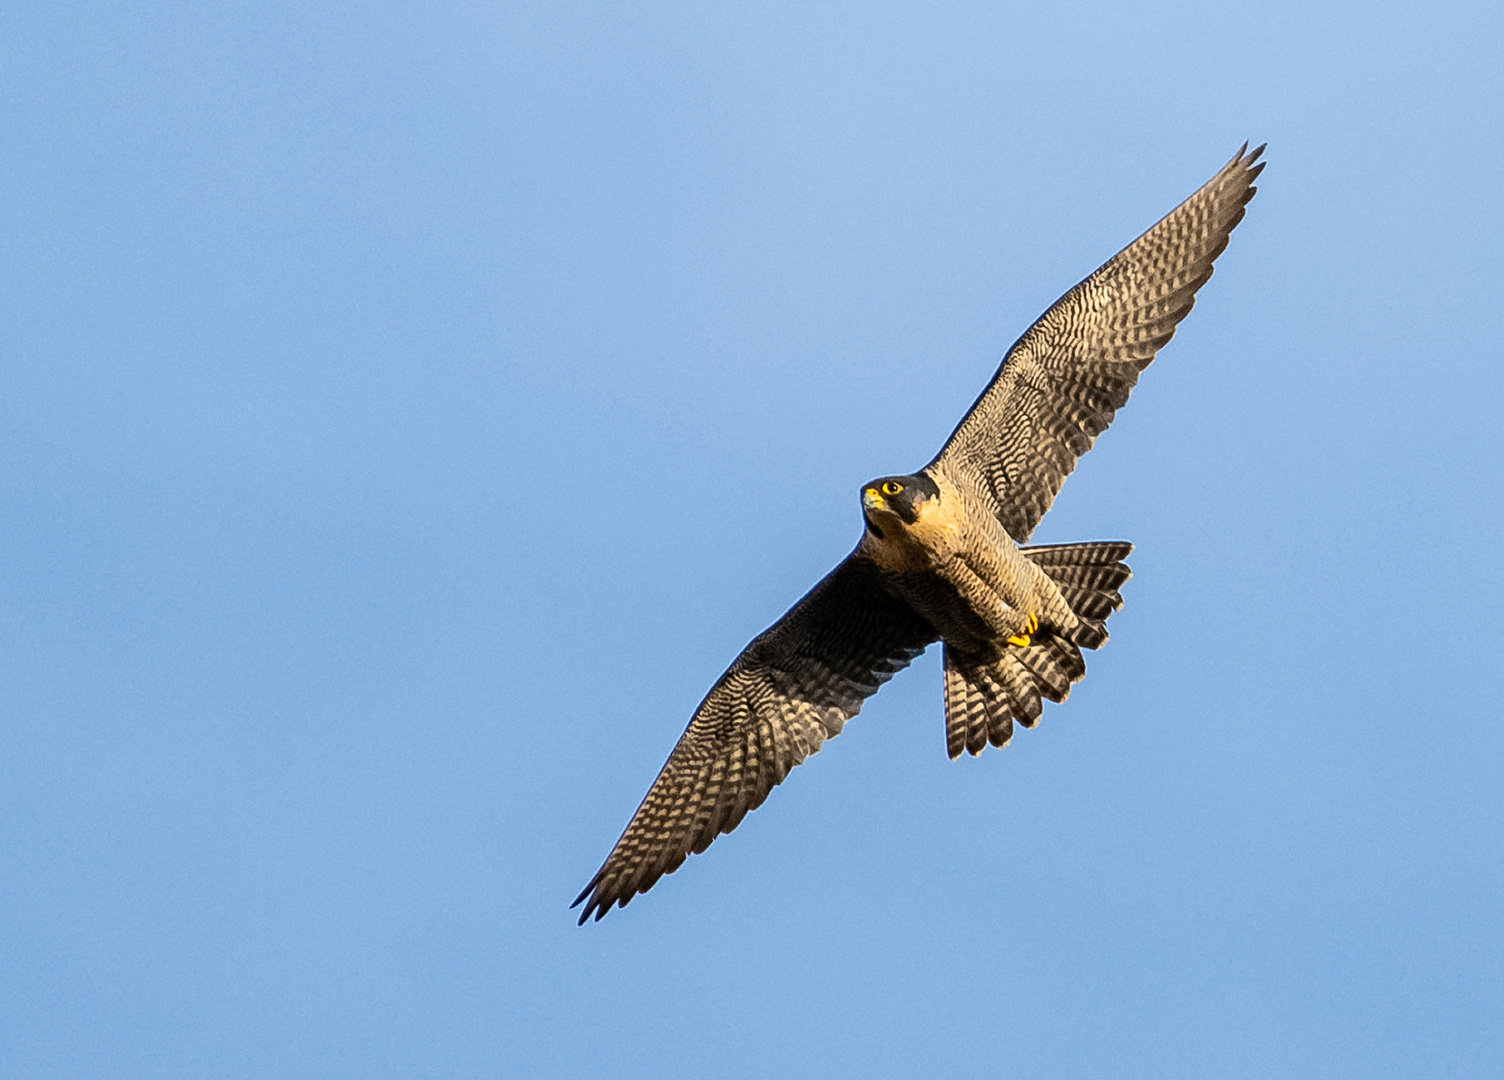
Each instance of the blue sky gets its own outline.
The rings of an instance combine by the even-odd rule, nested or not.
[[[1499,424],[1504,22],[1497,5],[1264,4],[894,5],[40,4],[22,0],[0,16],[0,969],[0,1075],[23,1077],[1481,1076],[1504,1069],[1504,676],[1500,673],[1504,443]],[[925,655],[728,837],[604,922],[577,929],[566,907],[605,855],[706,689],[740,648],[846,553],[859,535],[858,484],[927,462],[1025,325],[1212,174],[1245,139],[1270,144],[1261,190],[1190,317],[1070,482],[1036,539],[1132,539],[1135,578],[1084,683],[1007,749],[951,764],[945,757],[938,655]]]

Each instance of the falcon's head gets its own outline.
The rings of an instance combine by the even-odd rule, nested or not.
[[[921,473],[913,475],[885,477],[870,482],[862,487],[862,502],[867,528],[880,538],[884,536],[883,527],[896,527],[900,529],[917,524],[923,504],[939,497],[939,487],[926,475]]]

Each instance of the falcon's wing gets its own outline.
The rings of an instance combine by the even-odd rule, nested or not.
[[[1080,456],[1087,451],[1126,401],[1139,376],[1193,305],[1196,291],[1212,275],[1212,262],[1222,251],[1256,189],[1251,184],[1265,166],[1256,163],[1264,147],[1247,152],[1247,143],[1221,171],[1161,221],[1057,301],[1009,350],[992,382],[972,406],[934,462],[971,473],[990,497],[999,521],[1016,542],[1026,542]]]
[[[859,711],[865,699],[936,639],[931,625],[881,586],[875,565],[853,554],[818,584],[782,618],[749,645],[708,693],[659,775],[600,870],[574,903],[588,901],[579,919],[600,918],[616,903],[622,906],[681,865],[689,853],[702,853],[718,834],[731,831],[784,777]]]

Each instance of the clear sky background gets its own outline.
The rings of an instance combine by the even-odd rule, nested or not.
[[[1504,17],[1498,4],[625,4],[12,3],[0,18],[0,1067],[5,1077],[1479,1077],[1504,1071],[1504,720],[1500,301],[1504,280]],[[1216,171],[1245,139],[1270,143],[1261,190],[1191,316],[1063,492],[1037,540],[1132,539],[1136,576],[1084,683],[1007,749],[951,764],[945,757],[938,654],[922,657],[740,827],[626,909],[581,929],[566,907],[606,854],[705,691],[742,646],[842,557],[859,536],[858,485],[927,462],[1032,318]]]

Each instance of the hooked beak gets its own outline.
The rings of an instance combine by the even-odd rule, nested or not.
[[[888,510],[888,506],[884,498],[876,487],[870,487],[863,490],[862,504],[865,510]]]

